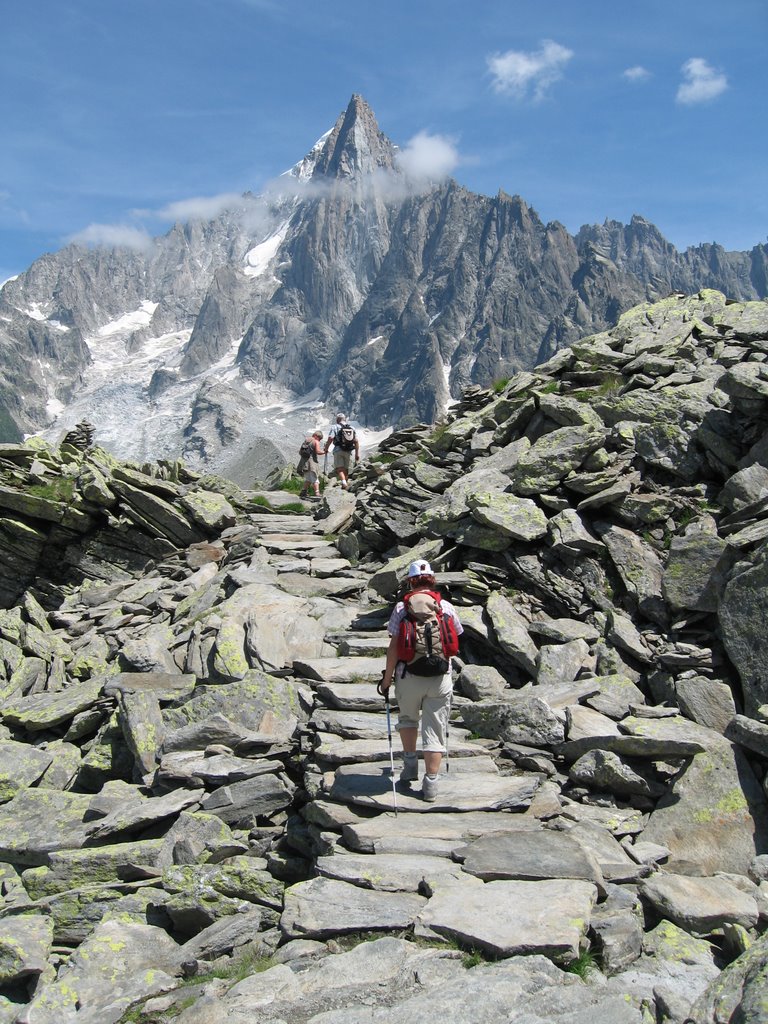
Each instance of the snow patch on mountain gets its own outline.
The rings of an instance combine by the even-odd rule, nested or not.
[[[264,274],[286,236],[289,224],[287,219],[277,230],[247,252],[244,258],[244,272],[247,276],[255,278]]]
[[[159,303],[144,300],[138,309],[127,313],[101,327],[98,331],[98,336],[103,338],[148,326]]]
[[[333,129],[331,128],[320,137],[306,156],[287,171],[280,177],[289,176],[296,178],[300,183],[306,183],[311,179],[317,163],[317,160],[325,144]]]

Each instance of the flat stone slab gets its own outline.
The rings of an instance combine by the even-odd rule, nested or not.
[[[302,573],[285,572],[278,575],[276,582],[276,586],[290,594],[301,598],[322,597],[337,597],[357,595],[367,588],[367,580],[350,577],[324,577]]]
[[[127,808],[118,810],[97,821],[86,825],[86,832],[90,842],[99,841],[127,832],[135,832],[167,818],[178,814],[183,810],[199,803],[203,794],[200,790],[178,789],[163,796],[152,798]]]
[[[7,985],[24,980],[29,981],[31,977],[42,974],[46,967],[53,940],[53,923],[50,916],[29,915],[3,919],[0,929],[0,985]]]
[[[623,719],[620,725],[623,735],[612,737],[585,738],[563,743],[560,751],[567,761],[574,761],[592,749],[600,749],[613,752],[621,756],[655,759],[691,757],[706,750],[706,746],[701,739],[693,738],[689,720],[679,717],[662,719],[632,718]]]
[[[344,711],[333,708],[317,708],[312,714],[309,724],[315,727],[319,732],[330,733],[345,739],[376,739],[387,734],[386,712],[380,708],[378,713],[362,711]],[[376,695],[380,704],[382,699]]]
[[[626,882],[635,882],[647,874],[650,869],[645,865],[639,863],[629,855],[608,828],[595,822],[584,821],[570,828],[566,834],[583,848],[598,864],[604,878],[608,881],[619,883]]]
[[[50,852],[65,849],[78,849],[84,844],[86,837],[86,824],[83,820],[93,795],[41,789],[26,789],[0,807],[0,860],[27,866],[35,866],[44,864]]]
[[[561,815],[564,820],[575,822],[589,822],[602,826],[616,836],[635,835],[643,831],[647,821],[647,815],[634,808],[603,807],[592,804],[582,804],[574,802],[565,802],[561,810]]]
[[[602,872],[595,858],[587,853],[582,846],[567,834],[544,828],[540,831],[509,833],[485,836],[469,844],[463,854],[463,870],[485,881],[514,880],[581,879],[595,884],[600,891],[604,889]]]
[[[195,779],[211,786],[220,786],[240,781],[260,775],[279,771],[283,766],[279,760],[241,758],[230,754],[218,754],[208,757],[201,751],[181,751],[164,755],[157,770],[156,780],[171,783],[182,784],[186,783],[195,784]]]
[[[319,743],[314,750],[315,757],[333,764],[346,764],[389,761],[389,745],[387,739],[341,739],[325,734],[318,734]],[[451,758],[470,759],[476,763],[464,770],[479,770],[498,774],[498,769],[483,747],[468,741],[455,740],[451,737],[449,752]],[[402,757],[396,748],[394,755],[396,772],[402,771]],[[395,738],[393,742],[399,745],[399,741]],[[420,740],[416,747],[420,748]]]
[[[39,780],[54,760],[52,754],[27,744],[4,739],[0,743],[0,804],[14,797],[19,791],[32,785]]]
[[[328,658],[300,659],[292,661],[294,672],[307,678],[328,683],[354,684],[375,682],[379,682],[384,666],[384,659],[380,657],[373,658],[365,657],[346,657],[344,658]],[[384,702],[382,697],[376,693],[376,705],[383,710]],[[375,694],[375,685],[372,692]]]
[[[291,802],[295,788],[283,774],[269,774],[258,776],[218,788],[202,800],[203,811],[214,814],[227,823],[241,827],[254,827],[259,816],[267,816],[288,806]]]
[[[110,1024],[120,1019],[131,1003],[175,987],[174,978],[180,975],[181,948],[160,928],[129,921],[103,921],[72,955],[60,971],[57,978],[40,986],[18,1020],[39,1024]]]
[[[737,924],[749,930],[756,925],[759,914],[756,900],[723,877],[693,877],[659,872],[641,884],[640,894],[653,905],[659,914],[689,932],[700,935],[705,935],[727,924]]]
[[[55,693],[44,692],[6,702],[0,714],[0,719],[7,724],[22,727],[30,731],[37,731],[50,728],[70,720],[77,714],[90,708],[100,695],[105,681],[103,677],[74,683],[66,689]]]
[[[375,856],[369,855],[336,855],[317,858],[316,867],[321,876],[347,882],[360,887],[391,892],[417,892],[424,881],[432,879],[458,878],[462,877],[462,866],[444,857],[400,854],[386,854],[377,852]]]
[[[280,553],[287,551],[306,550],[312,548],[324,547],[329,544],[322,536],[316,533],[265,533],[260,542],[260,546],[266,547],[268,551]]]
[[[317,878],[297,884],[286,889],[284,910],[280,920],[280,928],[287,938],[307,937],[322,938],[359,931],[394,930],[409,927],[426,904],[426,898],[410,893],[393,893],[366,889],[333,879]]]
[[[409,815],[405,823],[400,815],[383,814],[371,819],[342,825],[342,835],[346,845],[357,851],[371,853],[392,843],[398,843],[406,837],[409,841],[426,841],[452,844],[452,849],[457,849],[468,842],[486,835],[515,831],[533,831],[541,829],[541,823],[531,816],[519,813],[470,811],[462,814],[436,812],[428,815]]]
[[[339,640],[339,653],[345,656],[380,657],[385,657],[390,638],[385,631],[374,636],[348,636]]]
[[[478,947],[495,956],[508,957],[523,954],[542,954],[557,962],[567,962],[578,957],[580,943],[589,926],[592,908],[597,898],[597,887],[589,882],[574,879],[558,880],[545,881],[496,881],[472,884],[460,883],[439,888],[419,916],[419,924],[473,947]]]
[[[441,773],[437,799],[432,804],[423,801],[417,789],[414,796],[411,791],[399,786],[397,793],[397,807],[399,811],[423,812],[433,813],[439,811],[461,812],[479,810],[523,809],[528,807],[541,781],[542,776],[530,774],[518,777],[503,777],[496,774],[472,773],[471,780],[459,772]],[[386,810],[394,810],[392,779],[388,765],[372,764],[344,765],[337,769],[334,782],[329,795],[332,800]]]
[[[194,690],[196,683],[196,676],[190,673],[178,674],[159,672],[124,672],[111,677],[104,685],[103,692],[105,696],[113,696],[120,692],[149,692],[154,694],[159,701],[171,701],[188,695]]]

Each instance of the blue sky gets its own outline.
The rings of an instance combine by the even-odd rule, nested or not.
[[[426,156],[474,192],[520,194],[546,221],[557,220],[574,232],[583,224],[645,215],[679,248],[711,240],[738,250],[766,241],[768,231],[766,102],[768,5],[760,0],[638,0],[634,5],[608,0],[299,0],[28,0],[2,0],[0,11],[0,281],[74,237],[95,239],[165,232],[181,202],[260,188],[299,159],[334,121],[353,93],[362,93],[376,113],[381,129],[396,143]]]

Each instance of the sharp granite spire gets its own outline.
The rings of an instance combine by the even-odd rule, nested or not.
[[[363,97],[354,94],[346,109],[339,117],[327,138],[315,165],[313,178],[325,177],[344,178],[370,174],[378,169],[392,171],[396,169],[395,160],[396,147],[380,130],[374,113]]]

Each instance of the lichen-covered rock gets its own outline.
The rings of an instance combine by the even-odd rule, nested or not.
[[[72,956],[55,981],[45,983],[18,1018],[21,1024],[115,1024],[134,1001],[170,988],[180,973],[180,960],[177,945],[162,929],[130,922],[103,921]]]
[[[45,971],[53,940],[53,925],[50,918],[36,913],[12,918],[5,918],[0,925],[0,986],[6,986],[21,981],[29,982]]]

